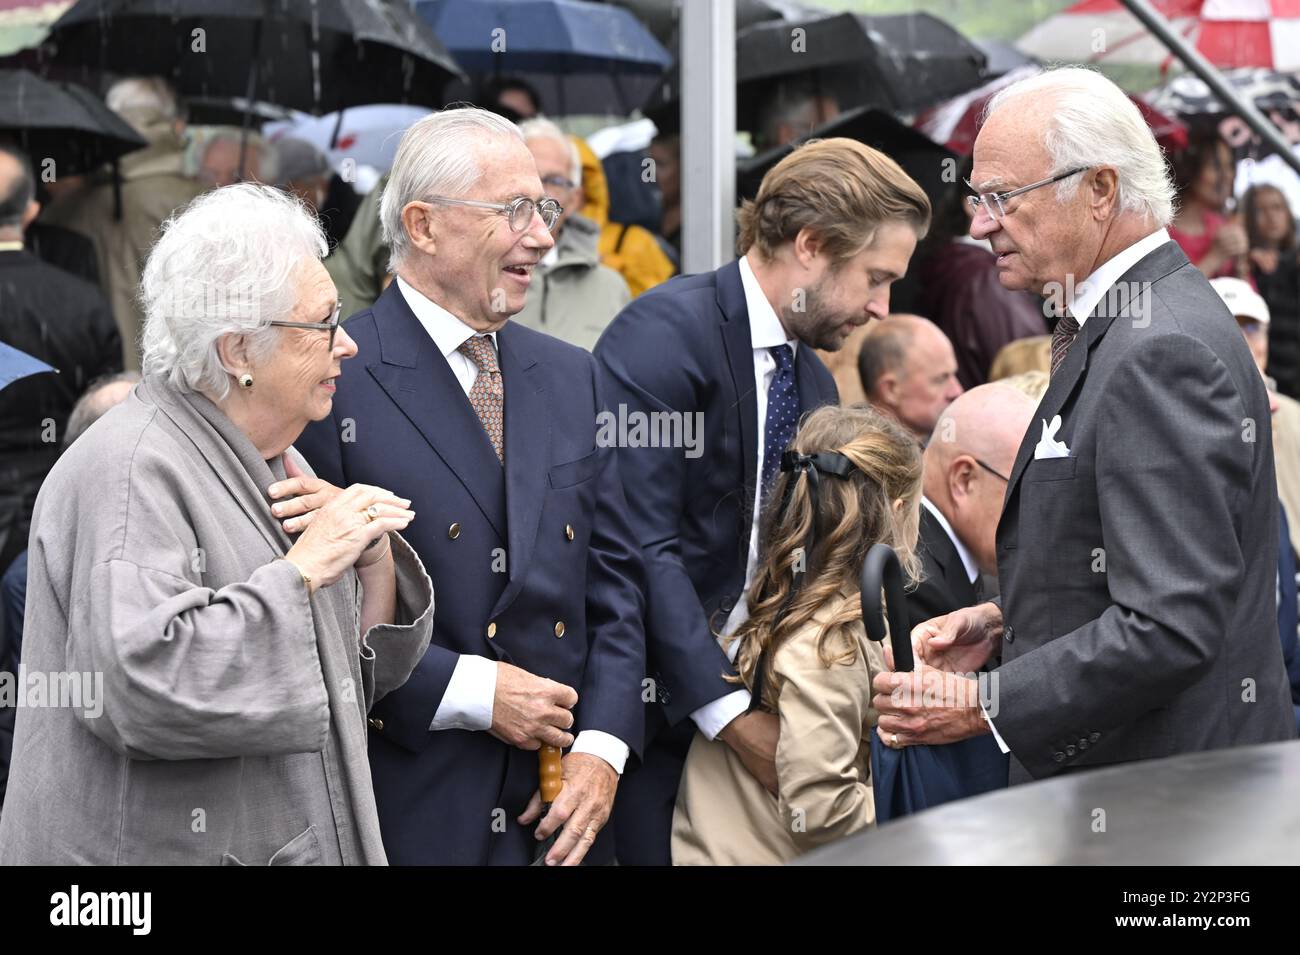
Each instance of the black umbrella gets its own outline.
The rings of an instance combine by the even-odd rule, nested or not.
[[[738,32],[736,42],[736,128],[758,134],[762,108],[784,92],[795,89],[834,98],[842,111],[868,105],[898,112],[912,112],[975,87],[985,81],[986,54],[944,21],[924,13],[877,16],[844,13],[796,20],[766,19]],[[676,129],[681,95],[679,66],[675,64],[642,108],[661,128]]]
[[[815,129],[795,143],[775,148],[738,163],[737,171],[737,195],[742,198],[751,198],[756,195],[763,176],[800,142],[815,138],[847,137],[876,148],[893,158],[923,189],[934,205],[938,204],[951,188],[959,159],[957,155],[880,109],[866,107],[850,111]]]
[[[429,28],[406,4],[364,0],[79,0],[52,27],[42,47],[46,62],[123,75],[162,75],[170,80],[182,96],[213,98],[243,97],[320,114],[367,103],[386,102],[441,106],[443,88],[450,79],[464,76]]]
[[[641,20],[652,33],[669,49],[677,49],[681,0],[605,0],[605,2],[628,9]],[[740,30],[754,23],[778,18],[793,19],[815,15],[817,7],[813,4],[800,3],[795,0],[735,0],[735,28]]]
[[[902,112],[917,110],[980,84],[987,61],[983,52],[942,19],[923,13],[877,16],[846,13],[795,21],[763,21],[737,34],[738,126],[754,129],[753,122],[740,123],[740,114],[757,109],[764,98],[792,80],[812,86],[821,94],[835,97],[842,109],[863,105],[874,105]]]
[[[0,136],[12,139],[32,160],[40,173],[46,160],[53,162],[53,174],[60,175],[87,172],[148,144],[127,123],[114,113],[91,91],[75,84],[46,80],[24,70],[0,70]]]
[[[185,100],[186,123],[193,125],[238,126],[245,122],[245,117],[251,114],[251,123],[259,128],[270,122],[292,121],[295,114],[291,109],[264,102],[249,103],[241,97],[224,98],[190,97]]]
[[[946,745],[911,745],[899,750],[885,746],[878,736],[871,740],[870,759],[877,824],[951,801],[1007,787],[1010,758],[1001,752],[991,735],[982,735]],[[861,574],[861,601],[864,626],[871,641],[882,642],[885,637],[885,611],[889,621],[889,634],[896,672],[911,672],[914,667],[905,591],[898,559],[892,548],[878,542],[868,552]],[[887,604],[881,609],[882,589]]]
[[[986,55],[985,77],[990,78],[1002,76],[1020,67],[1041,64],[1038,59],[1021,51],[1011,44],[1001,40],[985,39],[973,39],[974,44]]]

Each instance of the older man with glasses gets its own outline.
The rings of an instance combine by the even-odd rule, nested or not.
[[[888,744],[944,743],[991,732],[1011,760],[1011,783],[1141,759],[1293,738],[1296,733],[1274,615],[1278,517],[1267,395],[1249,350],[1215,290],[1168,236],[1174,190],[1160,149],[1135,106],[1114,83],[1092,70],[1064,67],[1013,84],[995,96],[974,147],[972,236],[992,244],[1003,287],[1041,293],[1060,308],[1052,344],[1052,379],[1010,468],[996,540],[1001,598],[921,623],[912,633],[922,662],[915,674],[887,673],[876,678],[879,735]],[[939,669],[956,692],[962,677],[988,664],[999,668],[997,705],[945,705],[932,693],[914,692]],[[953,439],[961,447],[971,436],[959,427]]]
[[[298,446],[327,481],[403,487],[425,528],[409,537],[440,594],[431,647],[402,691],[390,695],[370,713],[370,756],[382,832],[390,860],[400,864],[527,864],[537,855],[541,839],[556,837],[543,856],[547,864],[610,861],[613,848],[602,834],[624,766],[643,739],[642,560],[629,529],[613,449],[597,445],[597,419],[604,406],[594,360],[580,349],[516,324],[565,211],[546,191],[518,127],[495,114],[468,107],[430,114],[404,133],[379,209],[395,278],[373,306],[348,319],[345,327],[359,349],[361,368],[339,381],[332,414],[301,437]],[[539,788],[539,748],[568,749],[560,764],[563,788],[544,813]]]

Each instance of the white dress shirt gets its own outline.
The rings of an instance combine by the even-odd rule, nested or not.
[[[761,482],[768,391],[777,369],[776,361],[767,349],[788,344],[796,354],[798,342],[788,338],[777,314],[761,288],[746,255],[739,259],[739,269],[745,298],[752,343],[757,410],[757,446],[756,479]],[[750,693],[742,689],[728,694],[692,712],[691,717],[703,734],[711,740],[736,717],[745,712],[750,703]],[[722,632],[723,639],[733,633],[748,616],[746,595],[753,580],[758,559],[761,495],[756,488],[752,514],[743,591],[728,617]],[[739,648],[738,644],[732,644],[727,653],[733,661]]]
[[[1066,307],[1082,329],[1086,321],[1114,284],[1140,260],[1170,240],[1167,230],[1162,227],[1124,249],[1103,263],[1086,279],[1075,287]],[[1009,753],[1010,749],[997,731],[981,701],[981,708],[997,743],[1003,753]],[[1131,303],[1141,296],[1130,295],[1124,300]]]
[[[1082,328],[1088,318],[1110,289],[1125,273],[1144,257],[1171,239],[1165,228],[1161,228],[1126,248],[1102,264],[1090,275],[1073,289],[1073,295],[1066,304],[1070,312]],[[1124,300],[1131,303],[1140,297],[1132,294]]]
[[[491,728],[497,669],[496,660],[473,654],[461,654],[430,727],[434,731],[452,729],[483,731]],[[433,302],[398,276],[395,280],[404,299],[446,360],[467,396],[477,377],[478,369],[474,362],[459,350],[460,346],[478,333],[454,315]],[[611,734],[595,730],[585,730],[578,733],[570,752],[583,752],[598,756],[610,764],[621,776],[629,751],[628,745]],[[495,348],[497,344],[495,333],[489,333]]]

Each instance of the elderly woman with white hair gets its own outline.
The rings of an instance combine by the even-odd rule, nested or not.
[[[414,517],[408,501],[383,488],[357,485],[342,490],[319,480],[291,446],[308,422],[327,417],[342,364],[357,348],[339,324],[335,290],[319,260],[327,248],[315,219],[298,201],[265,186],[235,185],[201,197],[167,224],[143,272],[145,380],[69,449],[48,476],[37,502],[31,537],[24,656],[10,783],[0,830],[0,864],[385,864],[367,758],[366,716],[372,703],[404,682],[430,642],[433,600],[430,579],[400,533]]]

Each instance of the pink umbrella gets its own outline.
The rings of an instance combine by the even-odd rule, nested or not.
[[[993,95],[1005,86],[1039,72],[1037,66],[1025,66],[1012,71],[986,84],[925,111],[918,116],[913,125],[933,140],[962,155],[970,155],[981,125],[984,111]],[[1183,123],[1155,109],[1136,97],[1130,96],[1148,124],[1160,145],[1168,152],[1185,148],[1187,144],[1187,128]]]
[[[1169,22],[1173,30],[1188,39],[1204,57],[1219,68],[1268,67],[1283,71],[1300,69],[1300,0],[1152,0],[1152,6]],[[1080,0],[1038,24],[1017,41],[1018,49],[1046,61],[1160,65],[1163,70],[1172,63],[1171,53],[1117,0]]]

